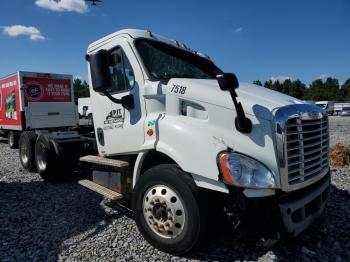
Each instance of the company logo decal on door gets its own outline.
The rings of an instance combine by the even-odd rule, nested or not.
[[[122,109],[117,109],[115,110],[111,110],[107,116],[106,115],[106,119],[104,122],[104,130],[107,130],[117,128],[123,128],[124,120],[124,115]]]

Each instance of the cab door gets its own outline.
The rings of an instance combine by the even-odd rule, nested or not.
[[[144,102],[140,98],[140,89],[143,85],[143,76],[137,60],[131,48],[123,38],[118,41],[113,41],[114,47],[108,51],[109,61],[109,72],[112,80],[111,86],[106,90],[110,95],[117,99],[121,99],[126,96],[133,95],[134,108],[129,110],[125,108],[120,104],[113,102],[103,94],[94,91],[90,89],[92,93],[91,97],[95,130],[98,142],[99,153],[106,156],[111,155],[130,153],[138,151],[144,142],[144,134],[143,127],[145,116]]]

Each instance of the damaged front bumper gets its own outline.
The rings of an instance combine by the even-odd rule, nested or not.
[[[326,176],[316,183],[300,190],[287,193],[276,191],[274,196],[258,197],[247,197],[243,192],[233,187],[229,188],[230,194],[230,199],[226,204],[226,210],[230,211],[229,213],[234,214],[240,212],[239,217],[244,227],[257,233],[269,234],[276,231],[290,234],[296,236],[302,232],[316,219],[322,214],[327,202],[329,196],[330,182],[330,172]],[[233,224],[237,224],[237,217]],[[239,210],[235,207],[240,206]]]
[[[327,202],[329,196],[330,180],[330,174],[328,174],[320,181],[315,184],[300,191],[295,192],[285,196],[280,197],[279,202],[279,206],[284,226],[287,232],[292,234],[295,236],[299,235],[303,231],[316,219],[321,215],[324,209]]]

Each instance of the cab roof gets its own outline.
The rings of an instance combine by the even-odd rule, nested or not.
[[[94,52],[110,41],[112,41],[114,37],[115,38],[120,36],[124,36],[132,38],[132,39],[143,38],[154,40],[166,43],[178,48],[194,53],[202,57],[210,60],[209,57],[201,53],[196,52],[190,49],[184,44],[176,40],[173,40],[154,33],[150,31],[146,30],[136,29],[124,29],[115,32],[104,37],[90,44],[87,51],[88,53],[89,54]]]

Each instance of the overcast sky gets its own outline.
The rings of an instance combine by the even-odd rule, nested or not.
[[[179,40],[191,48],[208,54],[220,68],[228,72],[234,72],[243,81],[293,78],[309,83],[316,78],[330,76],[338,78],[342,82],[350,76],[350,1],[346,0],[283,0],[199,1],[166,1],[162,0],[144,1],[127,1],[105,0],[97,6],[92,6],[81,0],[0,0],[0,77],[20,70],[65,73],[87,78],[87,70],[84,56],[89,43],[117,30],[125,28],[134,28],[147,29],[170,38]]]

